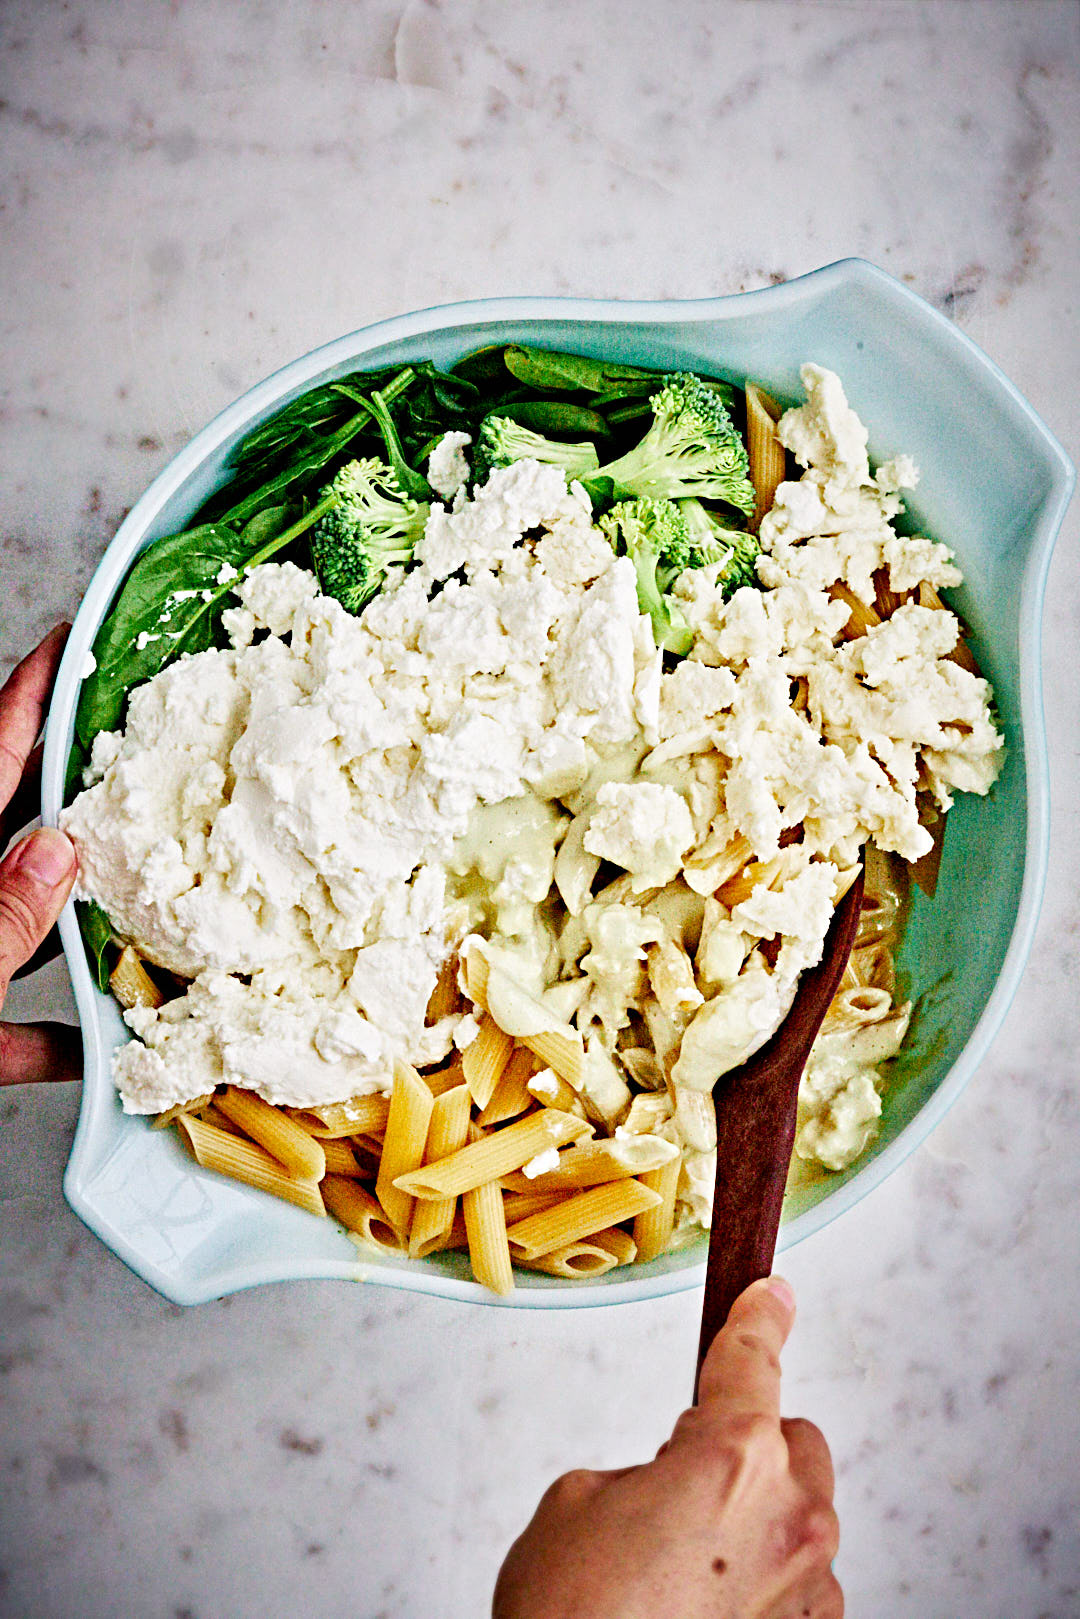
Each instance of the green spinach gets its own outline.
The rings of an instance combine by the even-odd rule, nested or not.
[[[115,936],[109,917],[102,907],[95,901],[77,901],[76,914],[93,973],[95,983],[103,993],[108,993],[110,969],[107,951]]]

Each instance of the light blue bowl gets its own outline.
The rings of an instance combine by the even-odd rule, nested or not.
[[[1046,871],[1049,805],[1040,673],[1041,610],[1050,554],[1075,478],[1056,440],[997,367],[953,325],[893,278],[861,260],[845,260],[780,286],[723,299],[646,303],[538,298],[492,299],[435,308],[387,320],[335,341],[288,365],[222,412],[164,470],[124,520],[89,586],[61,664],[45,740],[43,817],[50,824],[58,817],[82,668],[95,634],[135,556],[153,539],[177,530],[220,483],[229,453],[257,423],[306,390],[347,372],[430,356],[445,365],[482,345],[519,340],[669,368],[699,368],[755,378],[782,399],[798,398],[800,363],[811,359],[839,372],[855,410],[869,426],[872,458],[912,453],[922,473],[912,517],[955,549],[967,579],[957,603],[972,628],[978,661],[993,682],[1008,745],[1007,767],[988,800],[961,798],[951,815],[939,888],[933,903],[916,896],[900,959],[917,1011],[909,1044],[887,1091],[880,1136],[856,1167],[803,1187],[789,1197],[779,1245],[792,1245],[844,1212],[888,1175],[940,1120],[983,1059],[1018,983],[1032,940]],[[116,1004],[93,984],[71,905],[59,922],[86,1043],[83,1100],[64,1190],[74,1210],[134,1271],[175,1302],[193,1304],[254,1284],[292,1278],[341,1277],[486,1303],[562,1307],[640,1300],[701,1285],[704,1244],[642,1266],[571,1284],[523,1275],[511,1300],[500,1301],[468,1279],[465,1261],[450,1256],[417,1262],[364,1259],[336,1226],[193,1166],[173,1136],[123,1114],[110,1079],[110,1054],[128,1036]]]

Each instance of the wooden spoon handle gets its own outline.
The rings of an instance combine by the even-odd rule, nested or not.
[[[777,1033],[742,1066],[722,1076],[713,1091],[717,1120],[717,1171],[697,1371],[738,1295],[752,1282],[770,1274],[795,1132],[799,1081],[820,1025],[843,976],[858,924],[863,888],[861,872],[835,911],[819,964],[803,973],[791,1009]]]

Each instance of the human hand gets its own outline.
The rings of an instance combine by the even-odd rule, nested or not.
[[[71,889],[76,873],[76,855],[70,841],[55,828],[40,828],[21,840],[0,863],[0,1004],[2,1008],[12,976],[33,957],[53,927]],[[4,849],[11,835],[34,816],[40,789],[42,746],[35,746],[69,626],[60,624],[18,665],[0,692],[0,850]],[[57,1024],[0,1024],[0,1085],[79,1077],[79,1031]]]
[[[801,1419],[780,1420],[780,1352],[794,1320],[794,1299],[787,1284],[775,1278],[755,1283],[740,1296],[702,1365],[698,1405],[684,1412],[654,1462],[611,1472],[572,1471],[553,1484],[502,1566],[494,1597],[493,1619],[810,1619],[842,1619],[844,1598],[830,1566],[838,1546],[838,1523],[833,1507],[834,1475],[827,1444],[817,1427]]]

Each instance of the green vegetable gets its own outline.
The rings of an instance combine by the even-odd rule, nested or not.
[[[504,352],[504,365],[518,380],[537,390],[580,390],[615,398],[622,398],[628,393],[647,393],[657,374],[640,368],[578,355],[520,344],[507,346]]]
[[[290,509],[285,507],[259,513],[239,534],[223,524],[205,525],[155,541],[139,556],[94,643],[95,670],[82,685],[76,716],[76,735],[85,748],[99,731],[118,728],[126,696],[132,686],[154,676],[179,654],[199,652],[213,645],[220,605],[242,575],[289,545],[336,503],[334,496],[286,527],[282,525]],[[227,582],[217,583],[223,566],[235,571]]]
[[[380,590],[390,567],[407,564],[422,533],[431,506],[418,502],[402,488],[394,468],[375,459],[354,460],[341,469],[325,491],[321,505],[329,507],[312,530],[310,543],[314,565],[322,591],[340,602],[350,613],[359,614],[370,599]]]
[[[359,414],[351,416],[336,432],[318,440],[314,446],[293,458],[274,475],[262,482],[248,495],[221,511],[217,519],[218,523],[232,526],[244,524],[253,516],[277,502],[288,490],[290,500],[301,492],[295,487],[304,481],[314,479],[371,423],[371,412],[366,409]]]
[[[103,993],[108,993],[110,968],[106,953],[107,948],[114,940],[114,931],[108,915],[96,901],[77,901],[76,914],[96,984]]]
[[[505,402],[498,407],[498,414],[542,434],[555,433],[573,435],[587,434],[595,437],[606,438],[610,437],[610,429],[603,415],[592,409],[562,400],[523,400]],[[647,403],[642,403],[647,413]]]
[[[685,499],[678,502],[679,507],[686,519],[695,547],[703,553],[712,550],[715,554],[709,559],[717,562],[726,551],[731,553],[718,577],[726,600],[742,586],[758,586],[756,562],[762,550],[757,537],[745,531],[728,529],[723,525],[695,499]]]
[[[600,468],[598,477],[610,479],[616,492],[658,498],[698,497],[724,501],[751,515],[754,503],[747,453],[720,395],[691,372],[666,377],[660,390],[650,397],[653,420],[643,439],[621,458]]]
[[[680,656],[689,652],[693,638],[678,606],[665,592],[678,573],[695,564],[694,544],[686,518],[673,501],[643,497],[618,503],[598,521],[617,554],[627,554],[634,563],[639,607],[651,617],[656,644]],[[704,557],[695,565],[704,565]]]
[[[527,458],[562,467],[568,478],[587,477],[599,468],[599,457],[592,442],[563,443],[552,440],[505,416],[493,415],[485,418],[475,447],[473,469],[475,482],[484,482],[492,469]]]
[[[387,455],[401,490],[416,499],[428,499],[432,492],[427,480],[409,464],[389,407],[391,402],[408,388],[416,374],[412,368],[406,368],[395,377],[384,390],[374,390],[366,400],[362,394],[345,384],[338,385],[339,391],[358,402],[365,404],[382,435]]]

